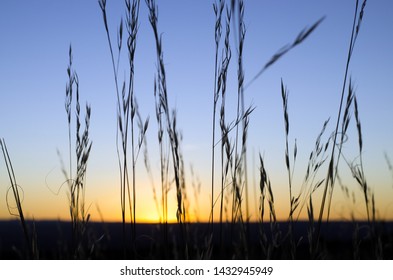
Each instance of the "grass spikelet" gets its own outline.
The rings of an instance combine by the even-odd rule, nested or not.
[[[256,75],[246,84],[245,88],[247,88],[254,82],[270,67],[275,63],[283,56],[295,47],[303,42],[320,24],[324,19],[326,17],[322,17],[317,21],[310,27],[307,28],[307,27],[302,30],[291,44],[288,44],[283,47],[274,54],[270,59]]]

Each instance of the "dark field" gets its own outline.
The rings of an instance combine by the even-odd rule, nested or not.
[[[86,233],[86,238],[83,245],[86,248],[84,258],[89,259],[105,259],[103,260],[130,258],[145,259],[184,259],[184,241],[181,237],[179,224],[168,224],[168,242],[164,246],[163,235],[159,224],[138,224],[135,250],[135,255],[123,255],[122,223],[90,223]],[[352,259],[356,257],[360,259],[375,259],[374,245],[368,234],[368,223],[334,222],[322,224],[321,239],[321,254],[316,257],[320,259]],[[242,241],[240,226],[228,224],[223,225],[223,239],[221,243],[219,236],[220,228],[219,224],[215,224],[211,259],[265,259],[261,243],[261,232],[265,232],[268,239],[271,239],[271,230],[270,225],[266,224],[262,227],[257,223],[250,223],[245,234],[247,242]],[[35,227],[38,250],[40,259],[71,259],[72,237],[71,224],[67,222],[55,221],[37,221]],[[0,259],[26,259],[27,257],[22,230],[19,221],[0,221]],[[197,259],[204,258],[210,224],[200,223],[187,225],[187,241],[188,255],[189,259]],[[296,246],[296,259],[311,259],[312,257],[309,252],[310,245],[307,237],[309,222],[296,222],[293,232],[293,236]],[[291,259],[287,234],[288,230],[288,223],[277,223],[277,231],[275,236],[279,238],[278,245],[271,254],[272,259]],[[378,234],[384,254],[383,259],[393,259],[393,223],[380,223],[377,227]],[[28,222],[29,229],[33,229],[33,222]]]

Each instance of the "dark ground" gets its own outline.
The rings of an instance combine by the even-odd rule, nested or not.
[[[311,256],[309,252],[308,230],[309,222],[295,222],[293,230],[293,241],[297,244],[295,259],[309,259],[313,258],[334,259],[373,259],[380,257],[387,259],[393,259],[393,223],[379,223],[376,227],[376,238],[370,238],[370,226],[366,223],[338,222],[330,222],[322,225],[320,249],[318,256]],[[243,231],[239,225],[224,224],[222,230],[222,240],[219,223],[214,226],[214,234],[211,259],[255,259],[266,258],[261,242],[261,232],[265,232],[268,244],[272,244],[271,228],[268,223],[262,227],[256,223],[250,223],[245,234],[246,239],[240,237]],[[185,259],[185,243],[179,224],[168,224],[168,238],[166,239],[161,226],[152,224],[137,224],[137,229],[135,250],[126,250],[135,254],[127,254],[125,258],[152,259]],[[106,259],[124,259],[122,223],[96,223],[90,222],[88,226],[82,248],[79,258]],[[69,222],[53,221],[36,221],[34,224],[40,259],[73,259],[72,230]],[[27,259],[28,255],[22,228],[19,221],[0,221],[0,259]],[[206,251],[208,240],[209,225],[203,223],[187,225],[187,250],[189,258],[195,259],[204,258],[210,253]],[[288,223],[278,223],[274,236],[277,238],[277,246],[271,246],[271,259],[292,259],[288,235]],[[126,230],[128,237],[128,247],[131,243],[130,226]],[[28,222],[29,230],[33,233],[33,222]]]

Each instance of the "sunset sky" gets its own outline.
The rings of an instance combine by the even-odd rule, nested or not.
[[[62,160],[68,165],[68,126],[64,107],[69,45],[73,50],[73,65],[79,77],[82,104],[89,103],[92,108],[90,135],[93,144],[87,170],[86,201],[93,220],[100,220],[99,210],[104,221],[121,221],[119,175],[116,147],[116,96],[110,54],[100,8],[96,0],[80,1],[18,1],[4,0],[0,9],[0,137],[5,139],[18,183],[24,190],[23,206],[27,217],[37,219],[69,219],[67,194],[58,153],[62,154]],[[246,84],[256,74],[277,50],[294,40],[299,32],[322,17],[326,18],[307,40],[284,56],[245,91],[245,104],[255,106],[250,121],[248,149],[250,196],[250,219],[257,220],[259,175],[258,152],[262,155],[272,183],[278,216],[282,220],[288,216],[289,198],[285,158],[285,137],[280,84],[281,78],[289,91],[290,150],[297,142],[298,154],[294,174],[294,194],[299,191],[306,170],[308,157],[325,120],[331,118],[323,141],[334,131],[344,74],[356,0],[313,1],[307,0],[255,1],[245,1],[245,21],[247,30],[244,49],[244,66]],[[210,199],[212,115],[214,76],[214,32],[215,18],[211,1],[174,0],[170,1],[158,1],[158,27],[162,37],[170,107],[177,110],[178,126],[183,136],[182,149],[184,154],[187,189],[187,195],[190,200],[190,215],[193,220],[206,221],[209,216]],[[355,86],[362,125],[364,147],[363,160],[369,186],[374,191],[379,218],[393,219],[393,177],[385,158],[385,153],[393,163],[393,95],[391,82],[393,74],[392,0],[368,1],[349,72]],[[149,155],[157,197],[161,195],[156,118],[153,88],[156,65],[155,43],[145,3],[141,0],[139,30],[137,43],[135,73],[135,92],[143,118],[150,117],[147,139]],[[366,218],[362,192],[343,161],[339,170],[345,185],[355,194],[356,202],[346,198],[337,184],[332,205],[332,217],[336,219],[348,219],[352,210],[358,218]],[[158,222],[159,216],[153,197],[153,187],[145,170],[141,153],[137,167],[137,209],[138,221]],[[116,30],[126,7],[122,0],[107,0],[107,9],[111,36],[116,42]],[[12,218],[7,208],[6,194],[10,184],[2,156],[0,162],[0,219]],[[228,87],[228,110],[236,111],[236,49],[233,44]],[[353,117],[343,149],[344,156],[350,161],[357,159],[358,153],[356,128]],[[169,194],[170,201],[169,216],[171,221],[176,221],[176,194],[173,185]],[[202,187],[196,201],[192,185],[191,166]],[[126,74],[127,57],[124,53],[120,77]],[[217,180],[215,196],[219,195],[219,185]],[[323,189],[316,193],[316,201]],[[323,170],[320,179],[327,174]],[[235,113],[228,113],[228,119]]]

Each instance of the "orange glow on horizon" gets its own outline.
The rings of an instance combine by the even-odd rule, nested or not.
[[[26,219],[33,220],[55,220],[66,221],[70,220],[67,195],[65,190],[56,195],[48,191],[39,196],[33,189],[26,188],[22,205]],[[87,189],[86,204],[86,210],[90,215],[90,220],[94,222],[122,222],[118,190],[114,187],[107,187],[107,183],[90,182]],[[361,192],[354,186],[352,188],[357,192],[356,204],[344,197],[341,191],[337,188],[332,202],[329,220],[334,221],[352,221],[352,215],[359,221],[367,221],[365,202]],[[155,202],[151,188],[146,188],[137,192],[136,215],[136,222],[153,224],[162,223],[162,207],[160,203],[160,197]],[[210,219],[210,193],[202,192],[199,196],[197,202],[191,194],[192,190],[187,188],[186,218],[186,222],[195,222],[208,223]],[[391,190],[387,189],[381,192],[375,191],[376,219],[383,221],[393,221],[393,202],[389,200],[391,196],[386,194]],[[283,222],[288,221],[289,205],[288,189],[284,186],[274,188],[274,204],[277,221]],[[244,221],[255,222],[260,222],[259,197],[257,189],[254,196],[250,196],[249,216],[246,217],[246,209],[243,203],[242,213]],[[177,209],[177,204],[173,189],[168,194],[168,223],[177,223],[176,213]],[[299,205],[295,213],[294,220],[307,221],[307,203]],[[318,192],[313,196],[314,220],[318,219],[320,208],[320,196]],[[0,220],[7,220],[18,218],[10,215],[6,207],[1,207],[0,212]],[[223,222],[231,222],[231,202],[226,207],[228,212],[223,213]],[[269,222],[269,204],[265,200],[264,222]],[[219,201],[214,209],[214,222],[219,223]],[[127,205],[126,223],[130,223],[129,209]],[[324,220],[326,220],[327,210],[324,210]],[[10,206],[12,206],[12,200],[10,200]],[[298,216],[298,211],[302,212]]]

